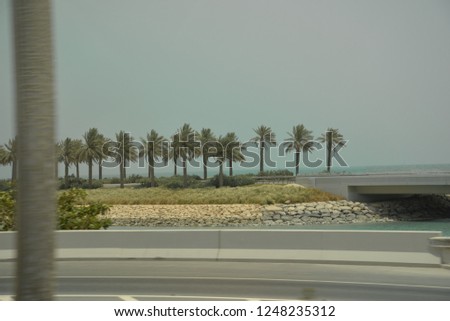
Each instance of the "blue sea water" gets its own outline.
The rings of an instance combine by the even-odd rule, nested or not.
[[[443,173],[450,174],[450,164],[421,164],[409,165],[374,165],[366,166],[332,167],[331,170],[331,174],[350,175],[359,175],[382,174],[441,174]],[[301,168],[300,175],[320,174],[325,172],[325,168]]]
[[[417,164],[387,165],[375,165],[353,166],[344,167],[338,166],[333,166],[331,169],[331,174],[338,175],[365,175],[388,174],[434,174],[438,175],[443,173],[450,174],[450,163],[446,164]],[[300,168],[299,176],[305,175],[307,176],[312,175],[321,175],[326,174],[326,167],[309,168],[304,166]],[[236,166],[234,170],[235,174],[248,174],[250,173],[257,174],[259,170],[258,168],[249,168],[247,169]],[[274,170],[287,169],[279,167],[277,168],[264,168],[268,170]],[[293,168],[286,168],[294,173],[295,169]]]

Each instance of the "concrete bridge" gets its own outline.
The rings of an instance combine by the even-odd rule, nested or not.
[[[377,200],[415,194],[450,194],[450,173],[437,174],[413,174],[353,175],[320,176],[312,177],[297,177],[295,182],[306,187],[313,187],[328,192],[342,196],[347,199],[351,200],[364,201]]]

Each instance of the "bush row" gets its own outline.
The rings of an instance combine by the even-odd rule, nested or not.
[[[63,230],[92,229],[106,229],[112,224],[111,220],[102,216],[109,210],[109,206],[100,203],[86,204],[85,200],[87,195],[85,191],[80,189],[70,189],[60,194],[57,203],[57,228]],[[16,230],[15,221],[15,194],[14,189],[6,192],[0,192],[0,231]]]

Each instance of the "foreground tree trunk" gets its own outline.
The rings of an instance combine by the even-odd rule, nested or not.
[[[54,235],[56,206],[55,155],[53,69],[50,0],[14,0],[13,5],[16,75],[16,118],[18,133],[18,158],[20,162],[18,181],[17,216],[18,240],[17,244],[18,254],[17,265],[16,300],[49,300],[53,299],[54,247]]]

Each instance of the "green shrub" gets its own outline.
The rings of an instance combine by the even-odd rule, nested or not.
[[[5,192],[0,192],[0,231],[7,231],[15,229],[15,222],[14,218],[15,208],[15,201],[12,190]]]
[[[10,191],[13,187],[12,188],[12,183],[10,181],[4,180],[0,180],[0,191]]]
[[[256,180],[253,175],[245,175],[229,176],[225,176],[224,174],[223,181],[223,186],[235,187],[242,186],[251,185],[256,183]],[[209,186],[219,187],[219,175],[215,175],[208,183]]]
[[[86,179],[77,178],[72,175],[68,177],[68,183],[66,184],[64,179],[60,179],[59,188],[60,190],[78,188],[85,189],[95,189],[103,187],[103,183],[102,181],[94,180],[93,179],[92,184],[89,184],[88,180]]]
[[[156,187],[160,186],[160,181],[156,179],[153,187],[152,184],[151,179],[147,178],[144,179],[143,178],[140,182],[141,185],[137,188],[145,188]]]
[[[128,183],[140,183],[143,179],[144,178],[140,175],[132,174],[132,175],[126,178],[125,182]],[[120,184],[120,180],[119,178],[119,182]]]
[[[90,204],[86,204],[85,201],[87,194],[84,190],[78,189],[72,189],[62,193],[59,197],[58,202],[58,228],[64,230],[89,229],[95,229],[108,228],[112,223],[110,219],[102,217],[109,209],[109,206],[98,203]]]
[[[111,220],[102,216],[109,210],[109,207],[100,203],[86,204],[85,200],[87,195],[86,191],[79,189],[71,189],[61,193],[58,199],[57,206],[57,211],[58,215],[57,222],[59,229],[96,229],[107,228],[112,224]],[[15,201],[13,191],[7,192],[0,192],[0,231],[15,230]]]
[[[114,177],[115,178],[111,178],[109,182],[111,184],[120,184],[120,178]]]
[[[171,189],[190,188],[200,188],[205,186],[205,184],[199,176],[195,175],[188,175],[187,178],[186,183],[183,176],[162,177],[157,179],[157,186],[164,187]]]

